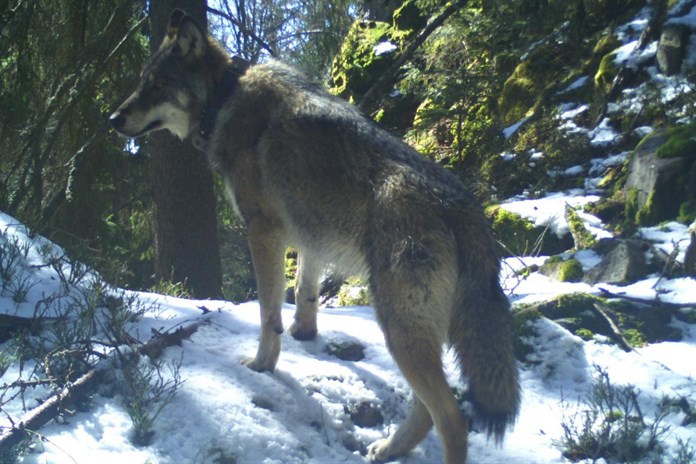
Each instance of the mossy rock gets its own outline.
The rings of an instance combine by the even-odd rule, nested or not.
[[[565,217],[569,227],[569,229],[575,243],[576,250],[580,250],[592,248],[596,242],[596,238],[585,226],[576,209],[568,206],[565,210]]]
[[[581,282],[584,272],[581,263],[577,259],[571,258],[572,259],[565,260],[562,265],[560,270],[559,279],[562,282]]]
[[[657,151],[657,156],[661,159],[683,157],[692,157],[696,158],[696,124],[687,124],[689,125],[680,126],[667,129],[665,133],[667,140]]]
[[[573,318],[590,319],[594,322],[596,315],[593,305],[598,302],[602,302],[603,300],[595,296],[585,293],[574,293],[570,294],[564,294],[545,302],[539,303],[535,308],[543,315],[552,320],[568,318]],[[601,332],[595,324],[589,323],[583,326],[595,333]]]
[[[549,99],[564,88],[559,85],[563,83],[570,84],[563,79],[579,77],[578,70],[568,73],[573,64],[582,58],[582,47],[560,45],[556,40],[543,40],[534,44],[506,80],[498,98],[498,106],[502,123],[507,126],[518,122],[525,117],[537,113],[547,105]],[[503,53],[501,64],[509,66],[512,57]]]
[[[594,338],[596,334],[612,337],[614,334],[609,324],[596,310],[594,305],[598,303],[605,303],[602,299],[595,296],[584,293],[574,293],[562,295],[548,301],[540,303],[534,306],[534,309],[544,316],[558,324],[570,332],[579,336],[584,339],[590,337]]]
[[[601,60],[597,71],[595,74],[594,79],[595,87],[599,90],[605,93],[608,93],[616,76],[618,75],[619,69],[615,61],[617,56],[616,51],[613,51],[603,56]]]
[[[631,220],[635,220],[639,224],[641,223],[637,220],[638,214],[642,207],[639,202],[639,189],[635,187],[631,188],[627,191],[624,213],[625,217]]]
[[[671,325],[672,313],[666,308],[648,305],[639,305],[623,300],[608,300],[584,293],[576,293],[563,295],[548,301],[537,304],[526,310],[550,319],[582,338],[587,339],[597,334],[616,340],[616,334],[605,317],[600,315],[594,305],[599,305],[607,315],[619,329],[623,338],[632,346],[641,346],[646,344],[667,341],[679,341],[682,337],[681,330]]]
[[[680,223],[687,224],[691,223],[696,220],[696,199],[688,199],[680,205],[679,212],[677,219]]]
[[[696,123],[657,131],[645,137],[637,146],[628,162],[625,189],[626,206],[625,211],[626,219],[638,225],[654,225],[666,220],[679,220],[683,222],[691,222],[696,216]]]
[[[376,55],[374,49],[376,45],[382,42],[392,40],[392,27],[389,23],[377,21],[366,21],[358,20],[351,27],[332,66],[332,78],[330,92],[343,97],[352,101],[357,101],[389,67],[394,62],[394,53]]]
[[[673,315],[669,309],[656,305],[645,305],[623,300],[614,300],[606,303],[622,333],[623,337],[634,347],[641,346],[651,343],[656,343],[668,341],[680,341],[684,335],[680,329],[672,325]]]
[[[534,352],[535,346],[527,341],[537,334],[536,330],[534,326],[534,322],[544,317],[540,312],[532,308],[525,308],[514,312],[514,350],[515,356],[519,361],[526,362],[528,355]]]
[[[433,119],[442,120],[446,119],[447,111],[435,103],[433,99],[428,97],[422,101],[416,109],[413,120],[411,130],[407,133],[406,138],[407,142],[422,154],[429,156],[435,154],[441,144],[436,132],[432,127],[430,123]]]
[[[594,93],[594,87],[591,83],[590,79],[586,79],[582,85],[576,85],[572,90],[567,90],[569,86],[577,82],[581,78],[586,77],[579,70],[575,70],[561,81],[558,87],[561,91],[557,95],[559,101],[570,102],[583,102],[592,100]]]
[[[617,228],[622,229],[625,222],[626,204],[625,197],[619,194],[612,195],[614,196],[601,198],[597,203],[590,205],[586,210],[597,217],[611,228]]]
[[[621,46],[621,43],[613,33],[605,33],[599,37],[593,49],[593,57],[598,61],[608,53],[616,49]]]
[[[518,55],[506,50],[503,50],[494,56],[494,68],[496,72],[500,75],[508,75],[512,74],[519,63],[519,57]]]
[[[561,282],[579,282],[582,280],[584,273],[581,263],[575,258],[564,259],[560,256],[554,256],[550,258],[540,267],[539,272],[555,279]]]
[[[486,207],[486,215],[492,223],[494,235],[504,246],[502,252],[504,256],[527,256],[533,254],[544,254],[551,255],[559,253],[572,247],[572,239],[568,234],[561,238],[550,232],[544,227],[534,225],[528,220],[523,218],[517,214],[506,210],[498,205]]]
[[[519,121],[527,115],[533,107],[538,97],[542,90],[542,84],[544,80],[536,71],[535,67],[531,65],[529,61],[525,61],[517,66],[511,76],[506,80],[498,102],[502,120],[504,125],[510,125]]]
[[[418,5],[416,0],[405,0],[403,4],[394,11],[393,17],[393,26],[395,30],[402,31],[407,37],[412,35],[417,31],[426,26],[428,17],[421,9]]]

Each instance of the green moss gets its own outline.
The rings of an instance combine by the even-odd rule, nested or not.
[[[548,314],[547,317],[555,318],[559,318],[577,316],[588,310],[592,311],[593,304],[601,300],[599,298],[585,293],[574,293],[560,296],[552,302],[555,304],[555,310],[552,317]]]
[[[539,270],[543,274],[549,276],[563,282],[579,282],[582,278],[584,274],[581,263],[576,259],[572,258],[565,260],[559,255],[551,257],[545,261]]]
[[[285,259],[285,289],[286,295],[294,295],[294,289],[296,284],[297,264],[297,251],[293,249],[288,249]]]
[[[579,328],[581,329],[576,330],[575,335],[586,341],[588,341],[594,339],[594,333],[588,329],[584,328]]]
[[[661,221],[666,220],[676,219],[678,210],[679,200],[683,197],[683,193],[677,191],[680,189],[675,185],[671,185],[669,189],[659,190],[653,191],[648,197],[644,206],[637,211],[635,218],[635,224],[643,226],[648,226],[657,224]]]
[[[526,266],[516,271],[516,275],[517,275],[523,278],[527,278],[529,276],[533,273],[539,271],[540,267],[535,264],[530,266]]]
[[[614,79],[618,73],[618,67],[615,62],[616,52],[613,51],[603,56],[600,62],[599,67],[594,77],[595,87],[605,93],[607,93],[611,87]]]
[[[536,308],[542,315],[559,323],[584,339],[593,338],[597,333],[613,339],[616,335],[604,317],[599,317],[594,305],[600,302],[610,318],[614,320],[620,329],[623,336],[632,346],[641,346],[649,342],[674,339],[678,336],[670,326],[671,314],[668,310],[660,311],[653,309],[638,308],[630,303],[622,301],[609,301],[584,293],[577,293],[559,296],[555,299],[539,304]]]
[[[360,279],[349,279],[340,289],[337,296],[339,306],[369,306],[370,303],[369,292],[367,288]]]
[[[576,209],[567,206],[566,211],[566,219],[575,243],[575,247],[579,250],[586,249],[593,247],[596,241],[595,236],[585,227],[584,223],[578,214]]]
[[[659,206],[656,206],[656,196],[654,192],[649,195],[645,205],[641,207],[639,204],[637,188],[631,188],[628,193],[625,210],[626,218],[630,221],[639,226],[644,226],[653,225],[658,222],[659,212],[660,211]]]
[[[647,341],[643,333],[639,330],[635,328],[630,328],[632,329],[627,329],[623,331],[622,335],[626,340],[632,347],[639,347],[647,345]]]
[[[567,236],[559,238],[554,234],[549,232],[545,226],[535,226],[528,220],[515,213],[506,210],[498,205],[494,205],[486,208],[485,214],[491,222],[495,236],[504,246],[502,253],[506,256],[526,256],[540,254],[554,255],[568,249],[572,244]]]
[[[525,255],[530,253],[536,240],[539,237],[535,234],[533,224],[528,220],[499,206],[493,206],[486,209],[486,215],[491,220],[494,233],[498,240],[505,245],[509,251],[506,255],[510,253],[520,255]]]
[[[655,306],[649,308],[622,300],[607,301],[607,305],[621,330],[623,337],[633,346],[642,346],[646,344],[667,341],[679,341],[683,335],[680,329],[672,325],[674,314],[668,309]]]
[[[386,22],[372,21],[359,21],[355,22],[349,31],[332,66],[332,79],[331,92],[351,100],[358,100],[393,62],[394,54],[375,55],[374,48],[377,44],[386,40],[391,40],[392,26]]]
[[[635,152],[652,142],[661,143],[657,148],[656,156],[663,159],[682,158],[681,164],[678,172],[674,173],[668,182],[662,181],[655,190],[650,193],[644,205],[640,206],[637,189],[633,189],[627,192],[626,201],[626,219],[633,222],[637,225],[653,225],[665,220],[678,220],[685,223],[693,221],[696,216],[696,124],[689,124],[658,131],[643,138],[637,146]]]
[[[544,317],[539,311],[532,309],[523,309],[514,313],[514,350],[516,358],[521,361],[526,362],[528,355],[534,352],[535,346],[529,339],[537,335],[537,331],[535,327],[535,322]]]
[[[696,220],[696,200],[690,199],[681,204],[679,211],[678,221],[684,224],[688,224]]]
[[[696,157],[696,124],[690,124],[688,125],[674,127],[666,130],[666,134],[668,139],[657,151],[658,158],[671,158],[691,156]]]
[[[560,270],[559,279],[562,282],[578,282],[582,280],[584,273],[581,263],[576,259],[572,258],[563,262]]]
[[[656,207],[656,192],[654,192],[649,195],[646,203],[643,208],[639,209],[636,215],[636,223],[639,225],[652,225],[656,223],[657,210]]]
[[[639,192],[638,188],[632,188],[627,191],[625,207],[625,215],[628,220],[634,221],[640,208],[638,198]]]
[[[608,53],[614,50],[619,47],[621,43],[612,32],[601,36],[597,41],[593,50],[593,56],[600,57],[599,60],[603,57]]]
[[[408,36],[409,36],[426,26],[428,17],[423,13],[417,4],[416,0],[406,0],[400,7],[396,9],[393,15],[393,26],[395,30],[402,31]]]
[[[517,66],[511,76],[506,80],[498,103],[501,112],[501,116],[504,124],[508,125],[516,122],[526,116],[533,106],[541,90],[540,84],[543,83],[543,79],[536,75],[529,61],[525,61]]]

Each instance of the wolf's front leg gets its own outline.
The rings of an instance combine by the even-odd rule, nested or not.
[[[275,231],[266,224],[261,224],[257,222],[249,225],[248,238],[253,263],[257,280],[261,319],[261,332],[258,350],[255,357],[243,360],[242,363],[256,371],[274,371],[280,352],[280,335],[283,331],[283,325],[281,315],[281,309],[284,293],[284,268],[285,244],[280,233]]]
[[[315,258],[313,258],[310,254],[300,251],[298,257],[297,282],[295,288],[295,301],[296,305],[295,320],[289,330],[290,334],[297,340],[311,340],[315,338],[317,334],[317,318],[319,291],[319,275],[321,271],[321,267]]]

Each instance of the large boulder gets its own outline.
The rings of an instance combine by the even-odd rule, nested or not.
[[[685,25],[679,24],[667,23],[663,28],[659,41],[656,55],[659,67],[662,72],[667,75],[672,75],[680,72],[685,52],[689,39],[690,31]]]
[[[627,285],[641,279],[647,275],[648,271],[647,261],[643,250],[640,244],[629,240],[613,240],[606,247],[610,249],[603,257],[600,263],[588,270],[583,277],[583,281],[592,285],[602,282],[614,285]]]
[[[636,148],[629,162],[625,186],[626,198],[626,213],[627,219],[641,225],[653,225],[665,220],[679,219],[684,222],[692,220],[696,202],[696,162],[696,125],[687,125],[659,131],[646,137]]]

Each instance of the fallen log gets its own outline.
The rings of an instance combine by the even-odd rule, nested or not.
[[[175,330],[156,334],[151,340],[128,353],[118,352],[118,354],[102,360],[93,368],[81,376],[72,383],[50,397],[39,406],[28,411],[18,423],[4,429],[0,435],[0,456],[4,455],[30,437],[32,431],[36,431],[78,400],[96,389],[111,363],[118,356],[124,356],[129,360],[133,360],[142,355],[150,357],[160,353],[167,347],[181,344],[183,340],[189,338],[209,319],[205,318],[188,325],[179,327]]]

